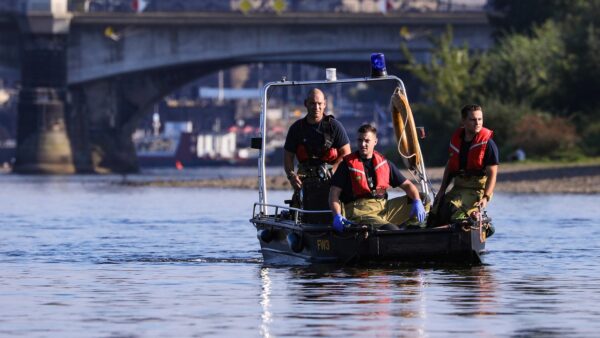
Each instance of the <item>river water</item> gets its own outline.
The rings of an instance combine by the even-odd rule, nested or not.
[[[600,195],[523,195],[497,194],[489,208],[498,233],[488,240],[483,267],[445,267],[425,266],[377,268],[263,267],[255,230],[249,221],[257,193],[249,190],[133,187],[118,184],[124,179],[139,180],[168,177],[211,177],[252,173],[255,169],[223,170],[217,168],[186,171],[150,171],[140,176],[81,176],[51,177],[0,175],[0,305],[0,337],[279,337],[324,336],[441,337],[449,336],[504,337],[510,336],[593,337],[600,331]],[[270,192],[270,202],[279,203],[289,195],[284,192]]]

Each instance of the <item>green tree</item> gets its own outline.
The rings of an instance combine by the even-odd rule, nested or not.
[[[502,55],[495,55],[494,65],[502,65],[505,72],[508,66],[516,70],[504,78],[500,70],[489,76],[501,82],[499,88],[505,100],[530,100],[533,106],[542,108],[556,115],[567,117],[576,124],[578,134],[583,136],[582,146],[588,155],[600,155],[600,144],[598,144],[598,120],[600,120],[600,96],[597,91],[600,86],[600,0],[492,0],[490,4],[489,17],[497,35],[502,37],[499,54],[505,53],[512,56],[501,62]],[[513,89],[504,79],[515,79],[514,74],[523,74],[518,76],[530,84],[524,86],[520,81]],[[528,50],[520,59],[511,50]],[[522,36],[515,37],[515,32],[531,36],[531,41]],[[536,73],[548,75],[535,77]]]
[[[549,19],[555,19],[562,21],[575,3],[581,2],[584,0],[491,0],[487,3],[489,8],[487,14],[489,21],[493,28],[495,37],[500,38],[514,34],[521,34],[528,35],[533,33],[534,27],[542,25]]]
[[[539,137],[534,136],[527,138],[519,135],[529,127],[527,121],[540,121],[527,116],[549,116],[554,101],[560,99],[561,85],[555,74],[567,72],[569,62],[559,28],[554,22],[550,21],[540,28],[534,28],[532,37],[516,34],[504,38],[495,49],[483,54],[470,54],[467,46],[457,47],[452,44],[453,39],[451,27],[439,37],[431,39],[430,61],[420,64],[403,45],[403,51],[409,63],[404,67],[422,83],[425,100],[414,107],[417,121],[427,127],[430,137],[422,144],[430,164],[443,164],[447,158],[447,144],[453,130],[459,125],[460,117],[459,111],[462,106],[469,103],[475,103],[483,106],[486,126],[494,130],[496,140],[502,154],[508,154],[518,147],[523,147],[524,140],[538,144],[527,144],[531,155],[545,156],[541,152],[551,148],[547,145],[560,144],[560,150],[573,149],[574,140],[578,138],[571,132],[562,134],[553,132],[550,138],[545,134]],[[535,125],[555,130],[567,119],[549,119]],[[553,138],[556,143],[548,142]]]
[[[598,88],[600,88],[600,0],[595,0],[587,2],[576,2],[563,24],[566,49],[568,53],[574,57],[571,71],[565,75],[565,89],[572,98],[569,103],[568,107],[574,111],[580,111],[588,113],[594,112],[600,103],[600,97],[598,94]]]
[[[425,157],[430,164],[441,165],[447,160],[447,144],[453,130],[459,125],[460,117],[460,109],[464,104],[475,102],[480,98],[476,90],[484,81],[484,68],[479,63],[479,57],[470,55],[468,45],[458,46],[453,46],[453,31],[450,25],[444,33],[438,37],[429,37],[431,47],[429,61],[425,63],[419,63],[405,45],[401,46],[408,63],[400,68],[410,71],[421,83],[425,101],[414,105],[413,109],[417,123],[426,127],[429,137],[422,143]]]
[[[492,50],[484,57],[487,68],[485,83],[480,89],[485,97],[496,97],[503,101],[510,101],[521,105],[529,103],[536,108],[559,112],[563,111],[565,98],[562,92],[561,75],[569,72],[569,68],[573,61],[573,57],[567,54],[560,26],[552,21],[548,21],[542,26],[533,28],[532,36],[514,34],[505,38]]]
[[[470,96],[470,91],[480,86],[484,79],[478,65],[478,57],[470,55],[468,45],[457,47],[453,45],[453,32],[452,27],[448,26],[446,32],[438,37],[433,36],[429,38],[431,46],[429,61],[425,63],[418,62],[406,45],[402,45],[402,51],[408,61],[407,65],[400,67],[409,71],[423,83],[425,96],[428,103],[447,110],[456,110],[458,105],[464,102],[465,96]]]

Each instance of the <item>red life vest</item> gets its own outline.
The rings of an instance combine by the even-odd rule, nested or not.
[[[331,147],[333,142],[332,133],[333,132],[331,119],[335,118],[331,115],[325,115],[321,123],[323,127],[324,139],[324,145],[319,149],[309,151],[309,147],[301,143],[296,147],[296,156],[299,162],[303,163],[312,159],[316,159],[326,163],[333,164],[338,157],[337,149]],[[304,124],[308,122],[304,119],[301,122],[302,133],[304,133],[304,128],[309,128]]]
[[[464,169],[468,172],[481,172],[484,168],[483,161],[488,141],[493,137],[493,131],[483,127],[482,130],[474,136],[471,147],[469,149],[467,157],[467,165]],[[460,151],[463,140],[464,132],[464,128],[461,127],[456,130],[453,135],[449,147],[449,152],[448,169],[451,174],[458,172],[460,169]]]
[[[375,174],[375,180],[377,184],[374,191],[371,190],[369,186],[364,166],[357,152],[348,155],[344,157],[349,169],[353,193],[356,198],[372,197],[375,195],[384,195],[389,186],[390,172],[390,167],[386,159],[379,153],[375,151],[373,155],[373,163]]]
[[[327,163],[333,163],[337,159],[338,155],[337,149],[333,148],[329,148],[327,151],[323,152],[323,153],[320,157],[316,158]],[[311,159],[306,148],[302,143],[297,146],[296,154],[298,161],[301,163],[305,162]]]

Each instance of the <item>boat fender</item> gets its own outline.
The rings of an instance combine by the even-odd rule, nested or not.
[[[258,231],[257,236],[259,239],[260,240],[266,243],[268,243],[272,240],[273,236],[273,232],[271,230],[267,229],[262,229]]]
[[[287,237],[287,241],[290,248],[293,252],[297,253],[301,252],[303,248],[303,244],[301,238],[295,233],[289,233]]]

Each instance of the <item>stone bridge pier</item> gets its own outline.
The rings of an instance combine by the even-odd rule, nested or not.
[[[17,151],[14,172],[26,174],[52,174],[134,172],[139,170],[135,148],[131,136],[139,120],[151,111],[154,104],[174,89],[219,68],[228,66],[228,62],[201,62],[194,66],[186,65],[161,67],[124,73],[68,85],[68,40],[70,32],[71,14],[67,12],[67,0],[41,0],[33,3],[38,7],[27,7],[26,11],[18,15],[20,38],[20,65],[22,86],[19,93],[17,132]]]
[[[35,8],[35,14],[26,13],[18,18],[21,31],[21,79],[22,87],[19,94],[17,137],[18,146],[14,171],[21,173],[55,173],[66,174],[75,172],[71,143],[67,134],[65,114],[68,110],[67,79],[66,71],[67,65],[66,48],[70,17],[67,11],[66,5],[50,7],[51,2],[47,2],[48,8]]]

